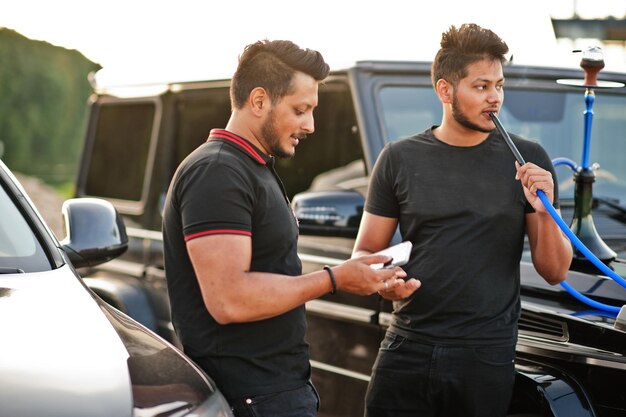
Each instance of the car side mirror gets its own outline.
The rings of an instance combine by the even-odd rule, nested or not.
[[[345,190],[332,191],[305,192],[295,195],[292,201],[292,207],[299,223],[300,233],[304,235],[356,237],[363,212],[365,200],[361,194],[355,191]]]
[[[99,265],[123,254],[128,249],[128,239],[122,218],[110,202],[95,198],[78,198],[65,201],[62,207],[62,214],[66,230],[66,238],[60,242],[75,268]]]

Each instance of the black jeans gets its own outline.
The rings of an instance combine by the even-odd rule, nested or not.
[[[305,386],[297,389],[268,394],[252,396],[239,399],[228,400],[235,417],[317,417],[319,408],[319,396],[312,383],[308,382]]]
[[[366,396],[366,417],[401,416],[440,417],[497,417],[506,415],[512,393],[515,375],[514,370],[515,346],[498,347],[482,346],[441,346],[425,344],[409,340],[401,336],[388,332],[379,350]]]

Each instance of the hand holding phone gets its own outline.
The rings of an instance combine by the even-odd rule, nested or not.
[[[412,247],[412,243],[409,241],[406,241],[390,247],[381,251],[374,253],[377,255],[384,255],[391,256],[392,259],[386,263],[370,264],[371,268],[376,269],[389,268],[397,266],[401,266],[405,265],[408,261],[410,257]]]

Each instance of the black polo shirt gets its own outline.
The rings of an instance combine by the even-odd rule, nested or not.
[[[277,317],[254,322],[220,325],[214,320],[205,307],[197,280],[186,249],[186,241],[203,236],[218,234],[234,234],[250,236],[252,243],[252,255],[250,271],[276,273],[293,276],[301,274],[301,263],[297,253],[298,226],[281,182],[273,168],[274,158],[266,155],[248,141],[226,130],[211,130],[209,139],[182,162],[172,180],[165,204],[163,217],[164,259],[173,323],[186,353],[208,372],[229,399],[296,388],[306,383],[310,374],[308,347],[304,340],[306,329],[304,305]]]

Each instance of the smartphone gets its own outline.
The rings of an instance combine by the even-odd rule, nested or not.
[[[406,241],[390,247],[381,251],[374,253],[376,254],[387,255],[393,257],[390,261],[386,263],[371,264],[370,266],[374,269],[390,268],[396,266],[402,266],[406,264],[409,260],[411,252],[412,247],[412,243],[409,241]]]

